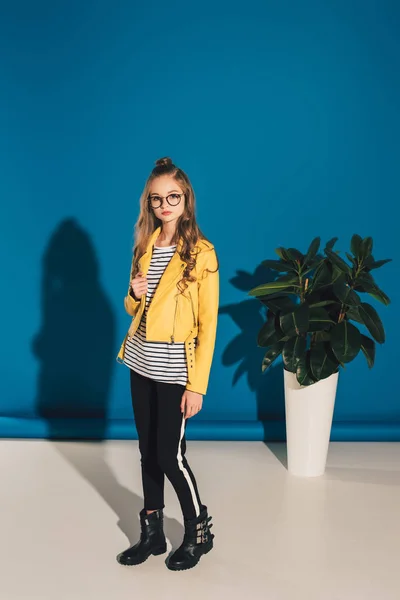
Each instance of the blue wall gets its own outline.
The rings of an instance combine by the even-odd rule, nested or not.
[[[158,156],[168,155],[190,175],[197,194],[199,224],[218,249],[221,268],[221,310],[214,362],[203,411],[188,424],[188,436],[208,439],[283,439],[284,411],[281,364],[263,376],[259,368],[263,350],[256,347],[256,334],[262,322],[261,305],[246,292],[264,279],[260,261],[273,257],[275,246],[296,246],[304,250],[314,236],[339,237],[338,249],[347,250],[352,233],[374,236],[377,257],[396,259],[377,273],[378,282],[393,300],[390,307],[377,306],[387,331],[387,343],[377,349],[376,367],[370,372],[362,355],[341,374],[331,439],[400,439],[400,404],[393,378],[397,365],[399,266],[398,234],[400,107],[400,5],[394,1],[329,0],[190,3],[85,1],[20,1],[1,5],[0,28],[3,55],[0,64],[0,159],[2,290],[0,436],[131,437],[134,433],[126,367],[117,365],[114,359],[129,322],[122,306],[129,268],[133,226],[144,181]]]

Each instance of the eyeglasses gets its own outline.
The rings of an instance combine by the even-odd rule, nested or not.
[[[172,193],[165,197],[169,205],[174,206],[178,205],[181,201],[181,197],[185,195],[184,193]],[[148,197],[148,201],[152,208],[158,208],[162,206],[162,201],[164,197],[156,195],[153,195]]]

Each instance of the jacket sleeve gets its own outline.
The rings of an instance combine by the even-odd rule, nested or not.
[[[135,316],[140,304],[140,299],[136,300],[133,296],[133,292],[130,283],[131,283],[132,275],[132,263],[131,266],[129,282],[127,294],[124,299],[124,303],[125,309],[128,314],[132,316]]]
[[[190,382],[186,385],[186,389],[206,395],[209,377],[214,351],[217,327],[219,300],[219,281],[218,260],[214,247],[204,253],[204,268],[201,268],[201,272],[198,279],[198,329],[197,342],[195,352],[195,373]]]

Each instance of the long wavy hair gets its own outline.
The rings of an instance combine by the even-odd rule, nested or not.
[[[196,277],[190,274],[196,265],[199,249],[196,245],[199,239],[209,241],[201,231],[196,221],[195,210],[195,193],[188,177],[184,171],[173,164],[171,158],[166,157],[156,160],[155,166],[147,180],[140,198],[140,212],[134,230],[134,241],[131,279],[139,272],[138,262],[146,250],[149,238],[158,226],[162,226],[162,221],[156,217],[148,202],[151,183],[158,177],[165,175],[171,175],[183,190],[185,197],[185,206],[183,214],[178,219],[175,233],[172,243],[176,245],[181,238],[182,244],[179,254],[181,259],[186,263],[182,278],[176,285],[182,294],[188,286],[188,282],[196,281]]]

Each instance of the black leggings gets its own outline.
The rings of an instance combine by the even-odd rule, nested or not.
[[[136,426],[138,433],[144,497],[144,509],[149,510],[164,508],[164,474],[168,477],[177,494],[184,518],[192,519],[200,515],[201,509],[201,503],[195,479],[185,457],[186,447],[185,430],[186,420],[180,408],[182,397],[185,390],[185,385],[159,382],[143,376],[130,368],[130,378],[132,402]]]

